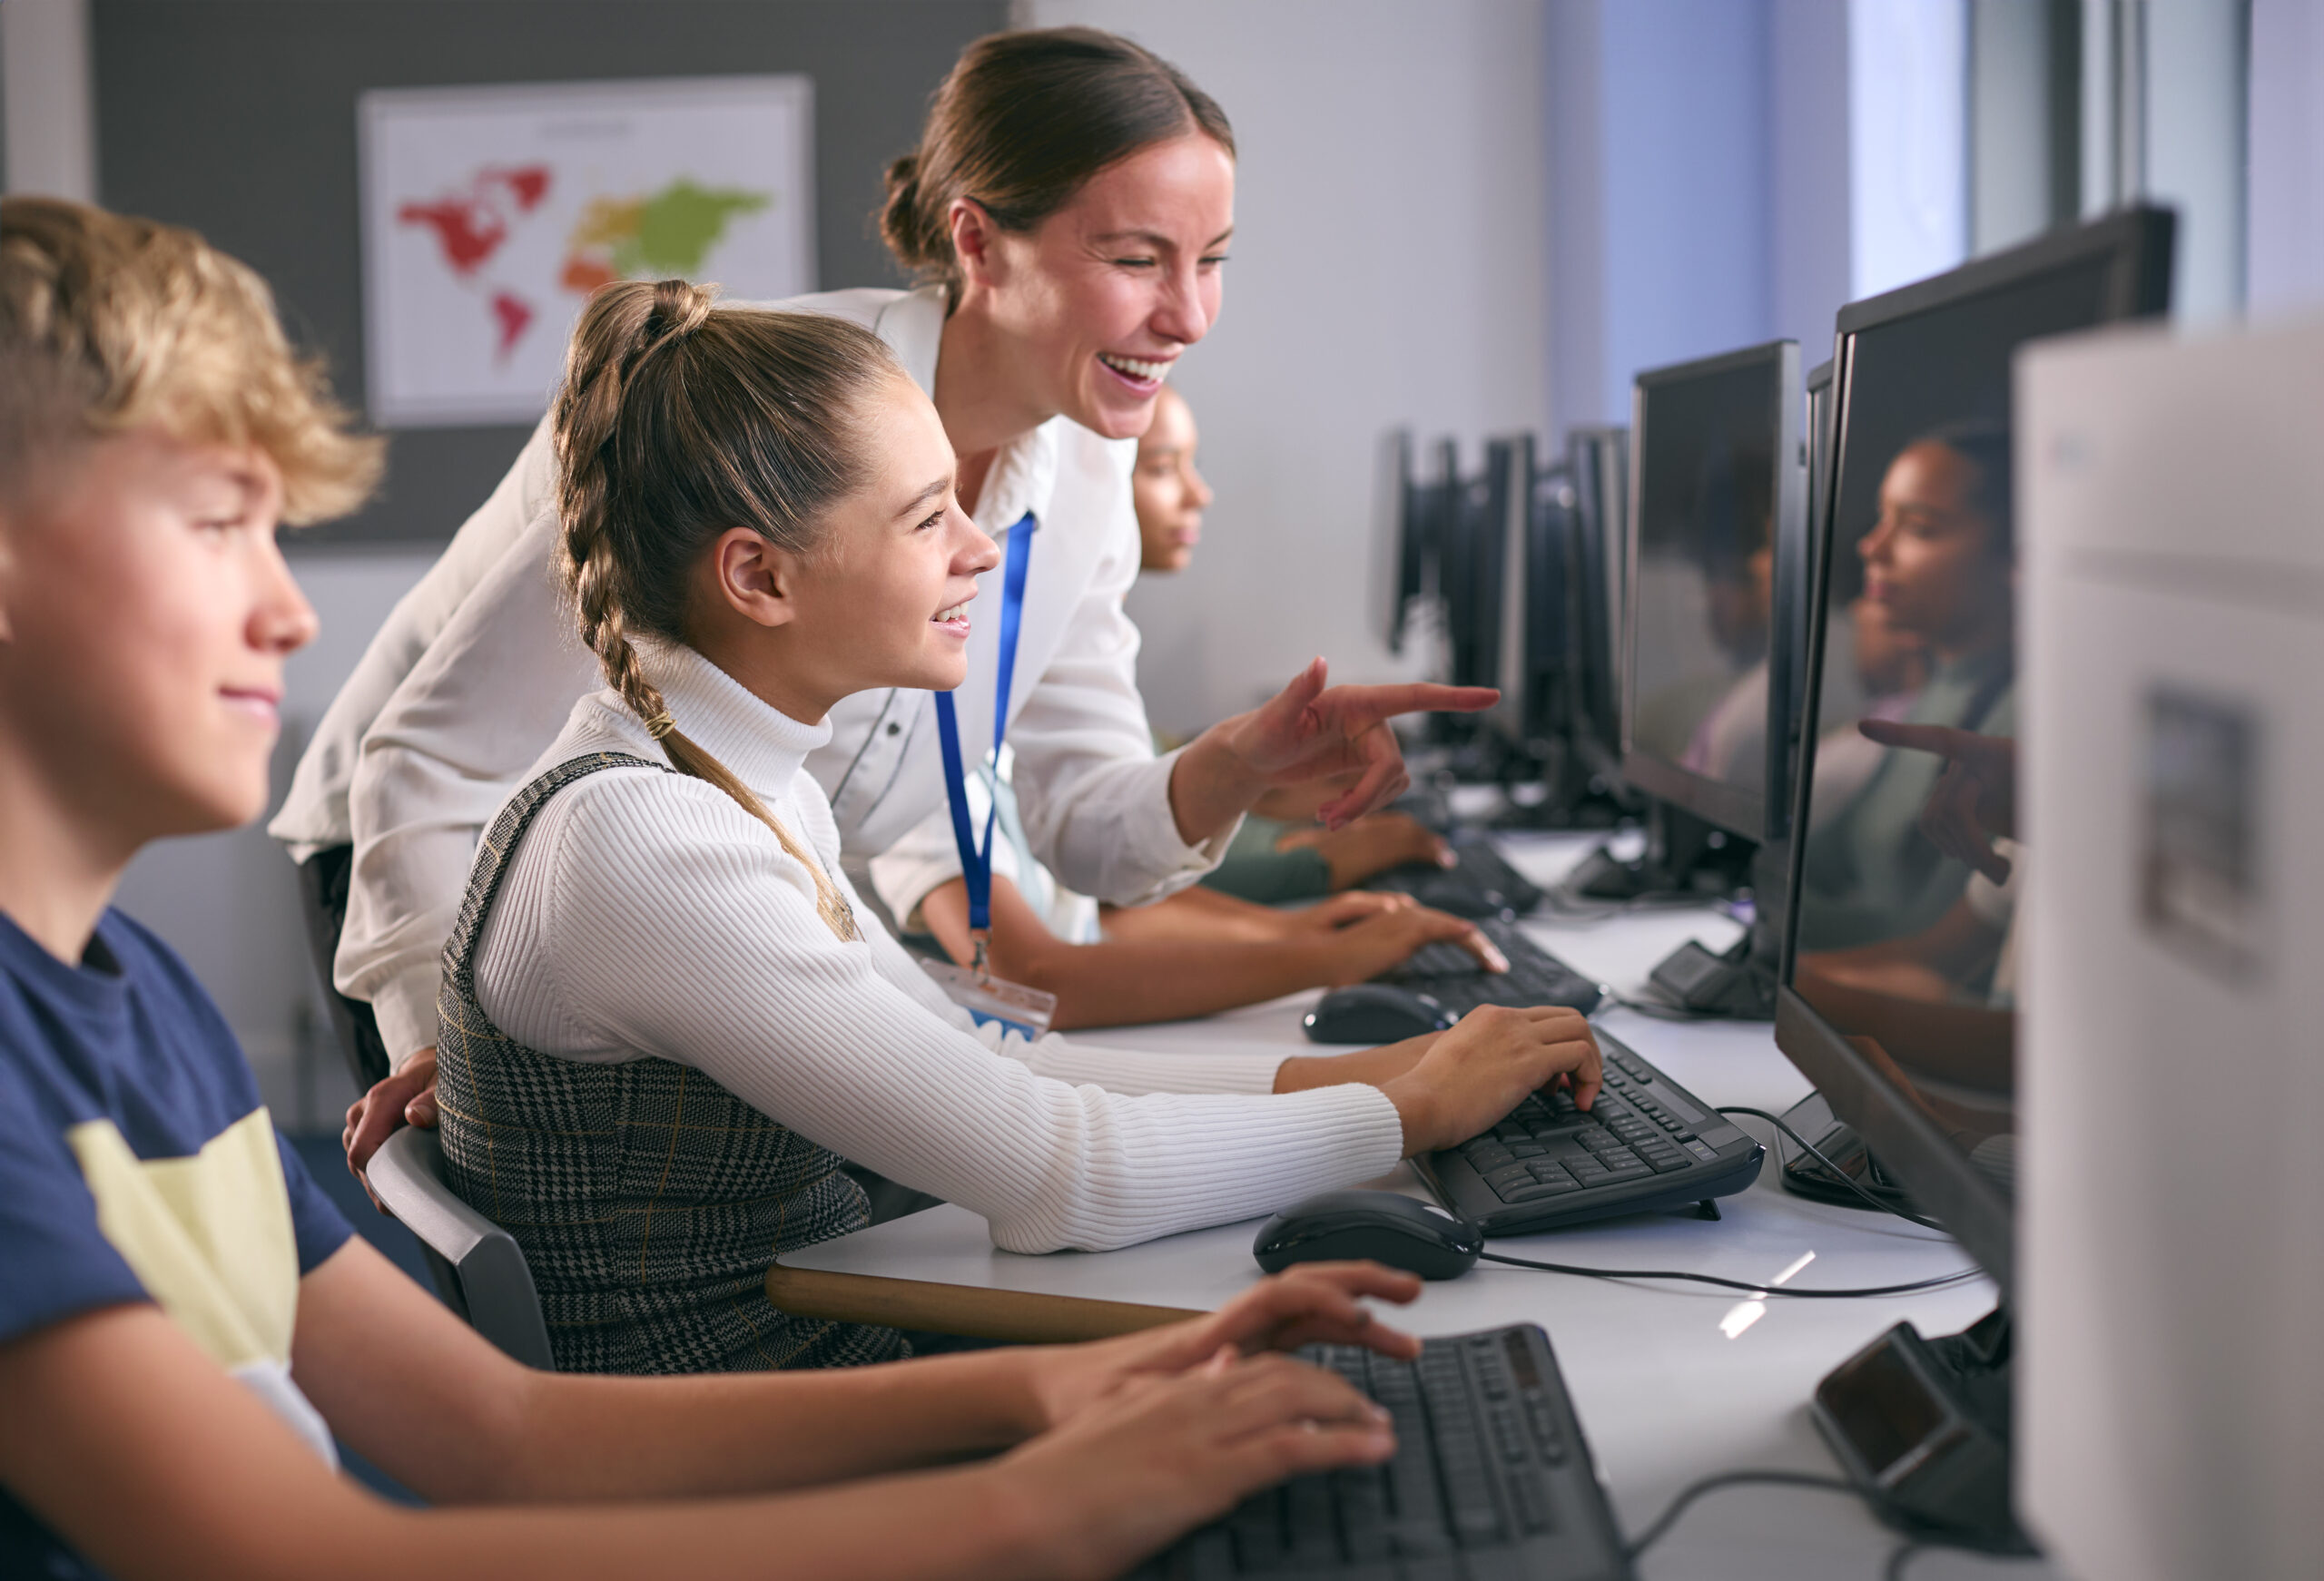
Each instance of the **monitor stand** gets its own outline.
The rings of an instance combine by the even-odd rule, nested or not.
[[[1925,1340],[1908,1321],[1895,1326],[1820,1380],[1810,1405],[1813,1419],[1850,1479],[1863,1488],[1880,1519],[1909,1536],[2014,1555],[2036,1551],[2013,1517],[2010,1494],[2012,1322],[2004,1305],[1958,1334]]]
[[[1568,896],[1580,900],[1627,901],[1655,896],[1695,896],[1709,900],[1747,888],[1756,846],[1666,803],[1654,800],[1646,816],[1647,848],[1637,859],[1625,862],[1602,844],[1583,859],[1560,886]]]
[[[1650,970],[1649,981],[1653,991],[1675,1008],[1699,1016],[1763,1021],[1774,1020],[1781,966],[1783,897],[1787,878],[1788,853],[1782,842],[1764,842],[1755,849],[1749,871],[1749,889],[1754,900],[1751,919],[1743,937],[1724,952],[1714,952],[1693,939],[1682,944]]]
[[[1821,1094],[1813,1092],[1782,1115],[1787,1124],[1842,1169],[1856,1187],[1891,1207],[1915,1213],[1918,1211],[1909,1196],[1874,1158],[1857,1133],[1837,1119]],[[1871,1212],[1881,1211],[1803,1152],[1781,1141],[1777,1150],[1786,1158],[1778,1177],[1785,1190],[1812,1200]]]
[[[1493,828],[1512,830],[1611,830],[1636,815],[1637,807],[1613,775],[1603,771],[1570,740],[1533,740],[1510,749],[1502,771],[1509,800],[1508,809],[1494,820]]]

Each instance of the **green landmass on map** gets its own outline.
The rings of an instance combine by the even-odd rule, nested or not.
[[[722,240],[733,217],[763,211],[772,204],[771,194],[741,190],[706,188],[682,177],[650,196],[634,199],[596,198],[587,202],[567,242],[566,284],[576,289],[589,289],[606,280],[639,278],[649,275],[693,277],[699,273],[709,250]]]

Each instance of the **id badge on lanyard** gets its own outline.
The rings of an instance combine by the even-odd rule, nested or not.
[[[989,965],[992,849],[998,810],[997,794],[988,812],[980,845],[974,831],[953,694],[938,692],[935,701],[950,818],[966,889],[973,957],[969,969],[936,964],[927,968],[951,998],[981,1023],[995,1023],[1033,1039],[1047,1032],[1055,1010],[1055,995],[992,977]],[[998,786],[998,755],[1005,737],[1031,541],[1039,524],[1029,510],[1010,528],[1006,554],[1000,619],[999,668],[994,700],[993,777]]]

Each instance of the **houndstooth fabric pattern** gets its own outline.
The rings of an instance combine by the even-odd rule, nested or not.
[[[911,1353],[896,1331],[788,1316],[767,1301],[763,1275],[777,1255],[869,1224],[868,1200],[838,1157],[766,1116],[694,1069],[654,1056],[600,1065],[543,1055],[501,1034],[478,1006],[475,983],[476,947],[517,849],[539,810],[565,785],[609,767],[673,768],[625,753],[596,753],[567,761],[534,780],[508,803],[484,836],[458,922],[447,944],[438,1004],[438,1095],[447,1179],[458,1194],[512,1234],[530,1264],[558,1370],[586,1372],[669,1373],[860,1365]]]

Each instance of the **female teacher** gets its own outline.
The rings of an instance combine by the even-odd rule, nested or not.
[[[1244,812],[1268,789],[1348,774],[1354,783],[1322,810],[1334,828],[1393,800],[1407,781],[1388,718],[1402,712],[1486,707],[1492,692],[1423,685],[1327,688],[1320,659],[1262,708],[1222,722],[1175,753],[1155,757],[1134,673],[1139,636],[1121,608],[1141,557],[1130,483],[1135,443],[1176,360],[1216,319],[1233,212],[1236,148],[1225,113],[1176,68],[1129,41],[1089,28],[997,34],[971,44],[934,95],[919,148],[890,167],[881,230],[898,260],[925,282],[918,290],[860,290],[799,298],[792,306],[855,319],[878,333],[932,400],[960,463],[959,499],[999,541],[1030,531],[1013,687],[1000,692],[996,644],[973,640],[967,681],[953,696],[969,753],[993,741],[996,693],[1004,694],[1024,828],[1033,852],[1073,889],[1120,906],[1143,903],[1192,882],[1218,859]],[[395,609],[320,726],[272,831],[315,878],[353,858],[332,976],[342,994],[370,1004],[392,1075],[350,1113],[350,1158],[358,1167],[403,1118],[429,1119],[440,953],[454,924],[479,832],[599,677],[572,635],[556,586],[555,463],[545,427],[425,579]],[[858,695],[832,712],[832,738],[807,764],[830,798],[848,861],[858,869],[947,800],[932,693],[900,690]],[[1004,603],[998,570],[980,582],[987,609]]]

